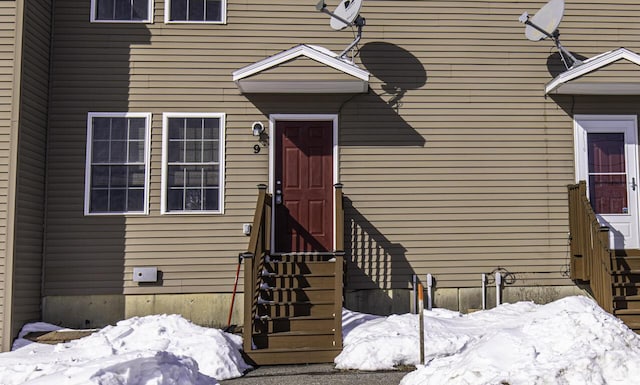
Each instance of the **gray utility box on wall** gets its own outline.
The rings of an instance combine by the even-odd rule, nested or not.
[[[157,282],[158,276],[157,267],[133,267],[133,282]]]

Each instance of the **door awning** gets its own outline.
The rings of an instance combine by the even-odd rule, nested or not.
[[[585,60],[582,64],[559,75],[546,85],[545,90],[546,94],[600,95],[640,95],[640,55],[624,48],[620,48]]]
[[[333,52],[321,47],[302,44],[237,70],[233,72],[233,80],[242,93],[364,93],[368,91],[369,73],[350,62],[340,58]]]

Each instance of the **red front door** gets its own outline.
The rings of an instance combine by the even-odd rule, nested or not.
[[[275,242],[275,251],[280,253],[293,252],[321,252],[333,250],[333,121],[276,121],[275,183],[274,192],[275,221],[273,227]]]

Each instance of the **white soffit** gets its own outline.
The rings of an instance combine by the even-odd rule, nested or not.
[[[580,77],[598,70],[610,64],[620,60],[625,59],[635,64],[640,66],[640,55],[637,54],[624,48],[619,49],[607,52],[585,60],[582,64],[559,75],[546,85],[545,90],[545,94],[574,94],[597,95],[640,95],[640,84],[629,82],[584,82],[572,84],[571,81]]]
[[[233,80],[242,93],[360,93],[367,92],[370,73],[358,67],[354,64],[338,58],[336,53],[321,47],[302,44],[232,72]],[[312,78],[300,80],[276,80],[270,81],[246,79],[256,74],[297,58],[304,56],[349,75],[354,78],[350,80],[320,81]]]

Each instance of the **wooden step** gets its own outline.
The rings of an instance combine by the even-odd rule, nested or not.
[[[269,262],[264,264],[264,269],[270,273],[274,273],[277,275],[297,275],[301,274],[332,275],[335,273],[335,262]]]
[[[631,296],[640,295],[640,283],[634,282],[612,282],[613,296]]]
[[[629,323],[625,323],[625,325],[638,334],[640,331],[640,322],[627,322]]]
[[[332,289],[335,284],[335,277],[332,275],[321,276],[315,275],[288,275],[284,276],[276,276],[262,277],[262,282],[266,284],[270,287],[283,288],[317,288]]]
[[[290,318],[282,317],[283,318],[265,319],[259,319],[254,322],[255,326],[254,330],[258,333],[272,333],[300,331],[315,332],[324,332],[333,333],[335,328],[335,319],[332,317],[294,317]]]
[[[622,269],[629,270],[636,270],[640,269],[640,255],[635,255],[633,256],[617,256],[612,258],[612,266],[614,270],[618,270]]]
[[[336,254],[332,252],[295,252],[291,253],[277,253],[273,254],[268,257],[270,261],[289,262],[328,262],[335,261]]]
[[[640,323],[640,309],[619,309],[614,311],[614,315],[623,321],[626,325]]]
[[[267,349],[253,350],[244,352],[243,357],[247,363],[254,366],[269,365],[300,364],[327,363],[333,363],[335,358],[342,350],[338,348],[319,349],[317,348],[299,348],[297,349]]]
[[[614,304],[614,309],[618,310],[621,309],[636,309],[640,310],[640,295],[631,295],[627,296],[613,296]]]
[[[340,323],[340,314],[336,314],[336,275],[337,264],[330,253],[318,254],[294,254],[270,257],[263,264],[258,283],[260,287],[250,336],[254,349],[245,353],[247,362],[254,365],[295,364],[332,362],[341,350],[341,332],[336,330],[336,323]]]
[[[616,269],[612,271],[612,274],[617,275],[639,275],[640,273],[640,269]]]
[[[270,289],[262,289],[260,297],[265,300],[271,301],[282,302],[326,302],[333,301],[335,297],[335,289],[295,288],[272,288]]]
[[[257,312],[258,316],[267,316],[270,318],[299,317],[304,316],[327,317],[334,317],[334,306],[333,302],[318,302],[314,303],[310,302],[293,302],[291,303],[280,303],[268,304],[270,303],[257,304]]]
[[[630,274],[626,273],[626,270],[624,270],[618,273],[614,272],[611,277],[611,279],[612,283],[616,284],[621,283],[619,284],[627,283],[631,284],[636,283],[640,283],[640,274]]]
[[[335,347],[334,335],[333,332],[326,333],[310,332],[287,332],[268,334],[255,334],[252,336],[252,340],[255,346],[259,349],[265,349],[269,348],[274,349],[283,349],[312,348],[331,348]]]

